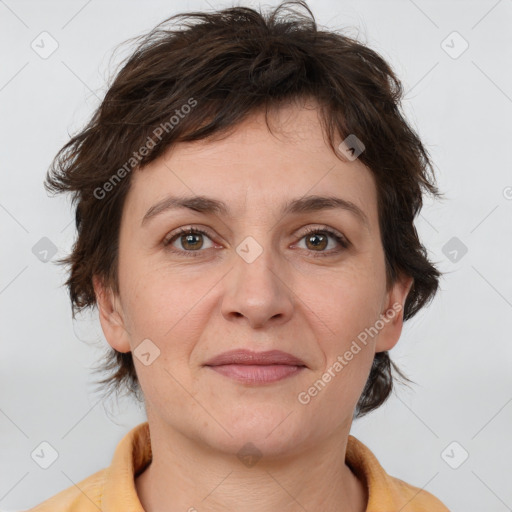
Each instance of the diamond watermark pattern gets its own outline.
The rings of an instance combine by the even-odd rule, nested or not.
[[[236,251],[247,263],[251,263],[255,261],[262,253],[263,249],[259,243],[252,237],[248,236],[237,246]]]
[[[349,161],[353,161],[357,159],[362,153],[365,149],[365,146],[359,138],[355,134],[350,134],[339,144],[338,149]]]
[[[457,469],[469,458],[469,454],[461,444],[456,441],[452,441],[441,453],[441,458],[453,469]]]
[[[262,452],[252,443],[248,442],[238,451],[237,456],[242,463],[248,467],[253,467],[260,460],[262,456]]]
[[[456,237],[452,237],[442,248],[443,253],[452,263],[456,263],[460,261],[465,255],[468,251],[467,247],[460,239]]]
[[[151,365],[160,355],[160,350],[156,344],[149,339],[144,339],[136,348],[132,353],[146,366]]]
[[[42,469],[46,469],[50,467],[57,459],[59,455],[57,451],[51,444],[46,441],[42,441],[31,453],[31,457]]]
[[[57,252],[57,248],[49,238],[43,236],[32,248],[32,252],[41,262],[46,263],[51,260],[56,253]]]
[[[58,49],[59,45],[56,39],[52,35],[45,31],[42,31],[31,43],[31,48],[43,59],[47,59]]]
[[[441,48],[453,59],[457,59],[469,48],[469,44],[466,39],[464,39],[462,35],[456,31],[452,31],[441,43]]]

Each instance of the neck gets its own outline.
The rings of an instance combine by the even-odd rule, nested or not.
[[[321,510],[328,512],[365,512],[368,497],[365,486],[345,463],[348,430],[342,438],[338,431],[336,437],[321,444],[285,457],[264,457],[256,462],[244,464],[235,456],[217,451],[185,436],[175,430],[154,428],[150,429],[153,457],[151,463],[135,480],[136,490],[144,510],[150,512],[165,510],[169,512],[207,510],[213,512],[241,510],[248,512],[261,512],[271,510],[281,510],[285,512],[299,512]]]

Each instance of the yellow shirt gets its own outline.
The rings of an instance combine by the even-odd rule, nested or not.
[[[32,512],[144,512],[136,492],[134,477],[142,472],[152,459],[149,424],[145,422],[135,427],[125,435],[116,448],[111,465],[87,477],[74,486],[67,488],[29,511]],[[450,512],[434,495],[387,474],[367,446],[350,434],[347,445],[346,462],[367,487],[369,496],[366,512]]]

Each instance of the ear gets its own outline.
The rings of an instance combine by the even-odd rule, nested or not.
[[[381,317],[384,323],[384,327],[380,330],[376,345],[376,352],[382,352],[392,349],[397,343],[400,337],[403,325],[403,312],[406,299],[414,281],[413,277],[401,274],[393,285],[391,289],[387,292],[383,310],[381,312]]]
[[[101,326],[107,341],[112,347],[119,352],[129,352],[131,349],[129,341],[129,334],[126,328],[122,307],[118,298],[111,289],[105,285],[102,279],[95,275],[93,278],[93,286],[95,292]]]

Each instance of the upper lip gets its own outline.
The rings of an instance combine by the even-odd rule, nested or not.
[[[204,366],[214,366],[232,364],[259,365],[272,365],[274,364],[300,366],[306,366],[302,360],[288,353],[278,350],[274,350],[262,352],[258,352],[242,349],[236,349],[219,354],[206,362]]]

